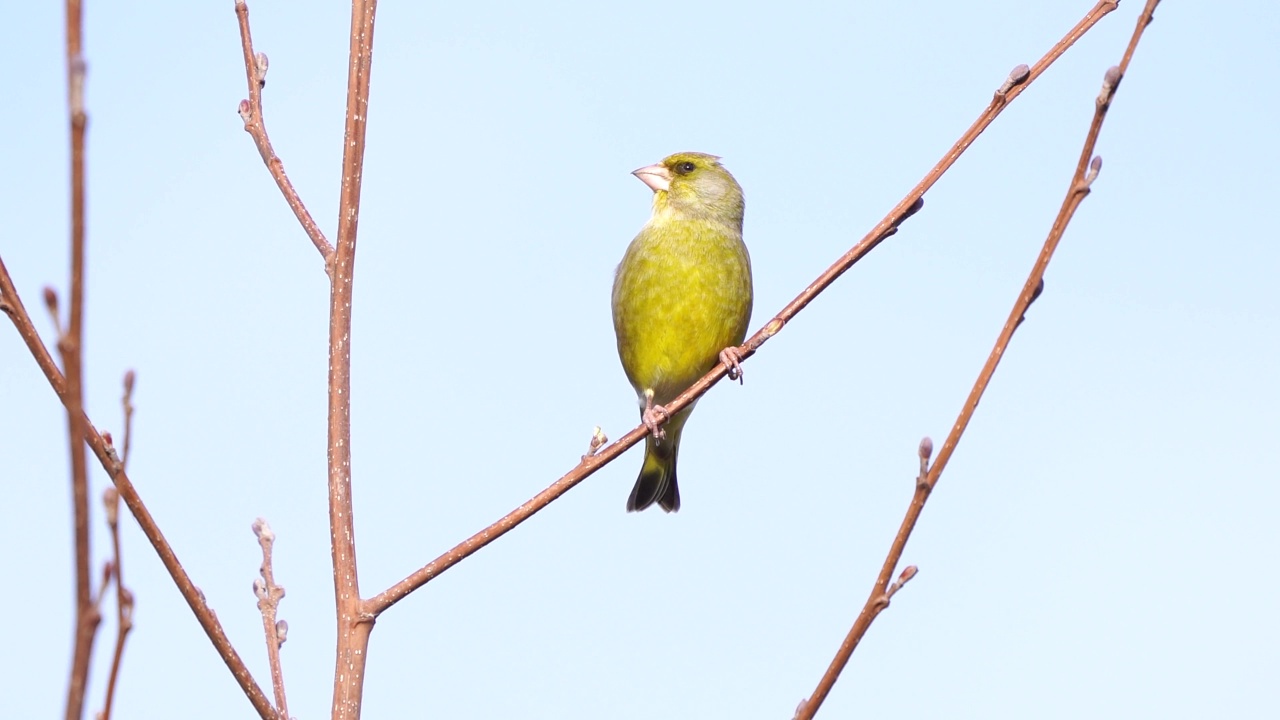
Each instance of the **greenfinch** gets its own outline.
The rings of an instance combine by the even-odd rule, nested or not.
[[[628,511],[642,511],[655,503],[670,513],[681,508],[676,469],[680,437],[693,405],[671,415],[664,406],[722,361],[731,379],[741,379],[739,346],[745,337],[752,309],[753,293],[749,254],[742,238],[744,199],[741,187],[714,155],[683,151],[632,173],[654,191],[651,217],[630,244],[616,272],[612,293],[612,313],[621,363],[640,400],[642,420],[649,430],[643,464],[626,506]]]

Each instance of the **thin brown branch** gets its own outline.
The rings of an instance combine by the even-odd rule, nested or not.
[[[132,592],[125,586],[122,571],[122,559],[119,529],[119,492],[113,487],[108,487],[103,493],[103,501],[112,542],[113,561],[109,564],[114,579],[116,590],[116,614],[117,626],[116,641],[111,664],[103,709],[98,716],[99,720],[110,720],[121,667],[124,649],[127,638],[133,626],[132,617],[134,606],[134,598]]]
[[[609,442],[601,427],[596,426],[593,431],[592,435],[590,439],[587,453],[582,456],[582,460],[593,456],[604,446]]]
[[[1035,263],[990,353],[933,465],[925,468],[932,450],[932,442],[927,439],[920,446],[921,471],[912,500],[871,592],[835,657],[812,695],[798,708],[795,718],[801,720],[811,719],[830,691],[847,662],[874,620],[887,606],[892,590],[889,582],[924,506],[958,444],[1014,334],[1025,318],[1027,311],[1043,290],[1043,280],[1046,269],[1072,217],[1086,196],[1101,167],[1101,158],[1094,155],[1097,139],[1118,84],[1159,0],[1148,0],[1129,43],[1120,66],[1112,67],[1106,72],[1101,92],[1095,102],[1095,111],[1066,195]]]
[[[181,564],[130,480],[113,447],[81,410],[78,415],[84,427],[84,440],[108,474],[125,504],[136,520],[216,649],[263,720],[275,720],[274,710],[231,644],[212,610]],[[68,403],[67,384],[35,329],[1,257],[0,259],[0,309],[9,317],[64,406]]]
[[[103,563],[100,583],[98,592],[94,596],[95,605],[101,608],[103,599],[114,578],[114,568],[111,560]],[[109,491],[114,488],[108,488]]]
[[[133,414],[135,409],[132,403],[132,397],[136,379],[136,373],[133,369],[126,371],[123,380],[124,392],[122,398],[123,420],[124,424],[123,449],[121,464],[127,471],[128,461],[130,456]]]
[[[75,595],[74,642],[65,710],[67,720],[79,720],[82,716],[94,641],[101,616],[92,595],[90,572],[90,535],[87,461],[84,447],[83,398],[83,336],[85,253],[85,144],[87,120],[84,101],[85,63],[82,51],[82,10],[80,0],[66,0],[66,50],[70,144],[71,218],[69,315],[65,332],[60,334],[58,347],[66,377],[66,403],[71,473],[75,559]]]
[[[254,591],[258,601],[258,608],[262,616],[269,663],[278,714],[282,720],[289,718],[280,654],[280,650],[287,637],[287,622],[277,619],[279,602],[285,595],[285,588],[275,583],[272,552],[275,538],[274,533],[265,519],[259,518],[253,523],[252,528],[259,542],[263,556],[259,578],[254,580]]]
[[[584,456],[576,467],[529,500],[481,531],[472,536],[386,590],[364,602],[364,612],[371,617],[377,616],[428,582],[506,533],[535,514],[602,467],[621,455],[632,445],[644,438],[647,428],[640,426],[594,454]]]
[[[350,35],[349,66],[337,240],[331,271],[328,396],[328,478],[331,543],[338,625],[338,635],[332,716],[336,720],[356,720],[360,715],[368,640],[374,619],[364,613],[359,592],[351,491],[350,404],[350,350],[353,279],[367,123],[376,0],[353,0]]]
[[[759,331],[745,342],[742,348],[742,359],[747,358],[784,327],[787,322],[846,271],[894,232],[903,219],[909,216],[911,209],[1002,112],[1009,104],[1037,79],[1080,38],[1118,5],[1117,0],[1101,0],[1070,31],[1030,68],[1023,65],[1016,66],[1006,81],[995,93],[989,105],[935,166],[864,238],[821,275]],[[687,395],[705,382],[709,388],[726,371],[722,364],[691,388]],[[684,407],[682,396],[665,407],[673,413]],[[688,398],[690,402],[700,396],[701,392]]]
[[[359,591],[351,497],[350,402],[350,350],[352,286],[362,180],[376,0],[353,0],[343,163],[336,248],[330,247],[289,183],[267,137],[262,118],[262,94],[267,66],[266,56],[253,50],[246,2],[237,0],[236,6],[250,96],[240,104],[241,116],[269,169],[301,223],[325,259],[331,282],[330,357],[328,388],[328,467],[331,543],[338,622],[338,636],[332,718],[359,718],[368,639],[374,619],[363,612]]]
[[[742,359],[750,357],[769,339],[782,330],[784,325],[845,272],[884,240],[897,232],[899,225],[922,207],[924,195],[1007,106],[1075,42],[1116,6],[1116,1],[1101,1],[1043,57],[1032,67],[1018,66],[995,94],[990,104],[921,181],[858,243],[824,272],[740,348]],[[364,602],[365,613],[374,618],[420,587],[529,518],[645,437],[648,431],[643,423],[613,443],[584,458],[576,467],[522,505],[376,596]],[[725,365],[718,365],[665,407],[671,416],[688,406],[704,394],[726,374]]]
[[[112,542],[112,560],[108,565],[115,579],[117,632],[103,708],[98,716],[99,720],[110,720],[127,637],[133,626],[134,596],[124,583],[119,525],[119,492],[113,487],[108,487],[103,494],[104,509]],[[136,375],[132,369],[124,375],[122,403],[124,425],[123,436],[123,455],[120,461],[122,469],[127,469],[131,439],[132,418],[134,409],[132,398]]]
[[[265,53],[254,53],[248,17],[248,8],[244,0],[236,0],[235,9],[238,21],[247,77],[249,98],[241,101],[239,109],[246,130],[252,137],[264,162],[288,204],[329,268],[334,250],[312,217],[288,178],[281,160],[276,154],[271,144],[265,125],[262,102],[262,91],[265,86],[268,61]]]

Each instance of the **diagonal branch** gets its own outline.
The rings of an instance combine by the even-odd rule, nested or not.
[[[933,443],[926,438],[920,445],[921,472],[909,507],[869,596],[832,662],[812,695],[797,708],[795,720],[808,720],[814,716],[862,638],[880,612],[888,607],[891,587],[889,583],[926,502],[952,455],[1014,334],[1025,318],[1025,313],[1042,292],[1045,271],[1072,217],[1086,196],[1101,167],[1101,158],[1094,155],[1098,135],[1117,87],[1159,0],[1148,0],[1135,29],[1120,65],[1107,69],[1101,91],[1095,102],[1095,111],[1066,195],[1039,254],[989,356],[939,453],[936,462],[925,471]]]
[[[232,646],[211,608],[207,605],[203,596],[184,569],[127,475],[113,447],[81,411],[77,414],[84,426],[84,440],[103,466],[125,504],[131,512],[221,657],[263,720],[273,720],[276,716],[273,708]],[[64,405],[68,404],[67,384],[35,329],[3,262],[0,257],[0,310],[10,318],[55,392]]]
[[[248,8],[244,0],[236,0],[235,6],[245,63],[249,98],[240,103],[239,111],[246,131],[251,135],[266,166],[304,230],[328,265],[331,260],[334,250],[306,208],[285,172],[283,163],[275,153],[266,130],[262,105],[262,96],[268,64],[267,56],[263,53],[254,53],[248,17]]]
[[[1104,0],[1099,2],[1043,57],[1033,67],[1018,66],[995,94],[987,108],[926,176],[858,243],[832,265],[740,348],[742,360],[750,357],[769,339],[781,331],[785,324],[845,272],[884,240],[894,234],[903,222],[922,207],[924,195],[1004,109],[1015,98],[1081,37],[1117,5],[1116,0]],[[365,603],[365,612],[375,617],[437,576],[526,520],[644,438],[648,431],[643,423],[598,452],[583,458],[579,465],[525,503]],[[726,374],[726,367],[720,363],[665,407],[671,416],[687,407],[704,394]]]

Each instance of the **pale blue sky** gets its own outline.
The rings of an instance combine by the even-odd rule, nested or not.
[[[614,265],[649,212],[650,191],[628,173],[679,149],[718,153],[746,189],[758,328],[892,207],[975,117],[1014,65],[1034,62],[1092,3],[985,2],[632,4],[382,3],[378,19],[355,301],[353,406],[356,521],[362,589],[371,596],[539,491],[575,464],[596,424],[618,438],[638,422],[633,395],[616,360],[607,299]],[[1280,164],[1280,11],[1270,2],[1200,3],[1167,1],[1138,51],[1097,146],[1106,164],[1065,238],[1035,303],[903,558],[921,572],[869,632],[820,716],[913,718],[1262,717],[1280,714],[1276,439],[1280,432],[1277,168]],[[682,512],[623,512],[641,456],[633,450],[538,516],[388,612],[373,631],[365,717],[786,718],[811,691],[865,598],[911,493],[920,436],[943,440],[1036,254],[1066,189],[1105,69],[1118,61],[1142,2],[1127,0],[1010,108],[930,194],[923,212],[807,309],[746,366],[746,386],[717,386],[695,412],[681,454]],[[251,586],[259,556],[249,524],[262,515],[275,527],[291,712],[301,719],[328,714],[334,631],[324,482],[327,285],[319,258],[270,180],[235,110],[246,90],[232,2],[110,4],[86,3],[89,129],[88,409],[99,428],[119,430],[119,376],[137,368],[134,482],[262,685],[270,684]],[[9,590],[0,594],[10,655],[0,685],[7,717],[46,717],[61,710],[71,638],[69,520],[63,410],[8,322],[0,330],[0,465],[10,513],[0,528]],[[66,288],[66,132],[61,9],[58,3],[17,3],[0,54],[9,100],[1,117],[0,252],[51,343],[39,288]],[[256,45],[270,56],[266,120],[278,153],[321,226],[334,238],[349,16],[343,4],[257,1],[251,5]],[[139,603],[119,692],[119,717],[250,717],[252,712],[134,524],[125,523],[126,578]],[[99,708],[111,643],[102,635],[88,710]],[[98,557],[107,539],[94,502]]]

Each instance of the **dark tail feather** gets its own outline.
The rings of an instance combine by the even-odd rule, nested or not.
[[[652,438],[646,440],[646,455],[638,478],[627,502],[627,512],[641,511],[656,503],[666,512],[679,511],[680,501],[676,475],[676,455],[677,445],[672,437],[656,444]]]

